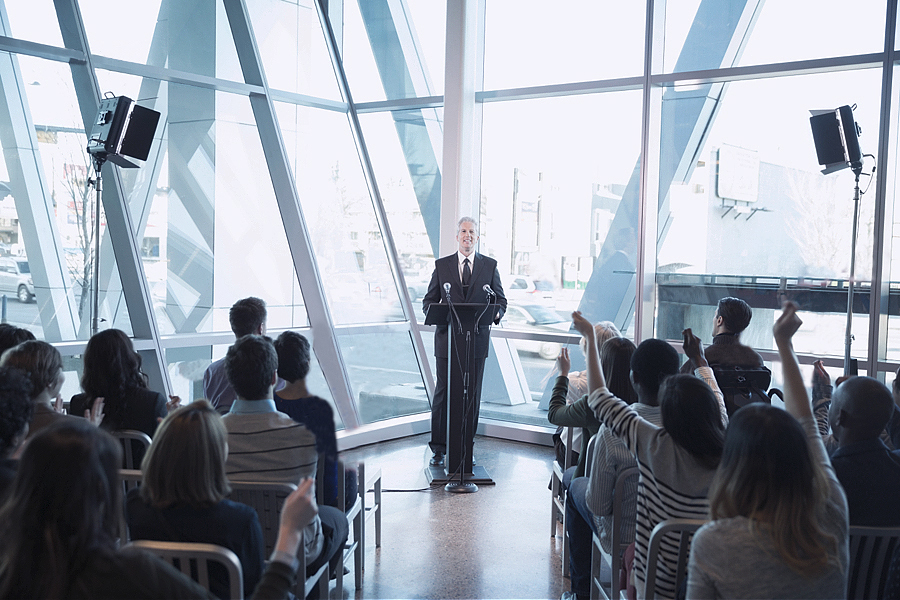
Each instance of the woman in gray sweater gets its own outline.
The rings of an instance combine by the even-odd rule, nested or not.
[[[846,592],[848,553],[848,514],[845,496],[832,468],[814,421],[810,403],[791,341],[801,322],[796,314],[797,304],[786,303],[782,315],[775,324],[774,333],[784,372],[785,411],[765,404],[750,404],[734,414],[728,428],[721,462],[710,488],[710,522],[694,535],[689,561],[688,598],[844,598]]]

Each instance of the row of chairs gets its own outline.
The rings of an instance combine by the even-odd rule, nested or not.
[[[851,527],[849,531],[849,554],[850,558],[847,597],[852,600],[883,597],[889,569],[895,553],[900,552],[900,528]],[[619,572],[622,566],[622,555],[630,543],[623,540],[624,528],[622,524],[622,500],[626,486],[639,478],[639,471],[636,466],[620,472],[615,483],[611,535],[613,542],[611,555],[604,553],[598,535],[593,535],[591,575],[591,600],[626,599],[625,591],[619,586]],[[685,519],[669,519],[658,524],[651,533],[648,554],[647,588],[649,597],[655,597],[658,554],[662,538],[669,534],[678,535],[678,553],[676,590],[687,576],[687,564],[692,536],[706,521]],[[611,566],[611,580],[608,584],[600,580],[601,566],[604,561]],[[558,510],[557,495],[554,493],[552,511],[553,525],[555,534]],[[564,576],[568,576],[568,539],[564,543]],[[589,441],[586,469],[589,473],[594,440]]]
[[[338,477],[338,507],[347,517],[351,533],[343,550],[341,569],[353,558],[355,589],[361,589],[365,558],[365,530],[369,520],[375,520],[375,548],[381,547],[381,523],[382,489],[380,469],[368,470],[362,462],[358,464],[359,492],[352,506],[345,506],[346,490],[344,476]],[[241,598],[243,591],[239,561],[231,550],[210,544],[193,544],[166,542],[136,541],[129,544],[150,550],[198,581],[201,585],[208,586],[208,561],[219,562],[228,569],[232,598]],[[281,509],[287,496],[297,488],[294,484],[232,481],[230,499],[253,507],[257,512],[262,529],[266,556],[273,551],[277,537]],[[124,493],[140,485],[142,474],[136,467],[132,446],[137,444],[149,447],[151,439],[141,432],[122,431],[116,433],[125,450],[125,467],[120,472]],[[305,597],[317,584],[322,598],[328,598],[329,572],[327,562],[313,575],[298,583],[296,594]],[[324,470],[320,468],[317,473],[317,502],[324,502]],[[336,576],[337,597],[343,597],[343,571]],[[127,527],[123,519],[120,525],[120,539],[128,540]],[[339,462],[339,473],[343,473],[344,464]],[[301,564],[300,571],[305,573],[305,565]],[[236,564],[237,576],[233,575]]]

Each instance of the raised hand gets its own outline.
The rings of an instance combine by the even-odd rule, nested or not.
[[[584,317],[580,311],[574,311],[572,314],[574,328],[583,336],[586,338],[593,338],[595,334],[594,332],[593,325]]]
[[[169,400],[166,404],[167,413],[170,413],[179,408],[181,404],[181,400],[179,396],[175,395],[170,395]]]
[[[783,312],[776,321],[773,328],[773,333],[776,344],[790,343],[794,335],[802,324],[802,321],[796,313],[799,307],[794,301],[785,301],[783,307]]]
[[[93,424],[99,427],[103,421],[104,415],[103,408],[104,410],[104,397],[97,397],[90,409],[86,409],[84,412],[84,418],[91,422]]]
[[[567,348],[563,347],[560,351],[560,353],[556,360],[557,367],[561,376],[568,376],[569,371],[571,366],[571,362]]]
[[[706,366],[708,365],[700,338],[693,334],[692,329],[688,328],[683,330],[683,348],[686,354],[693,364],[695,368]]]

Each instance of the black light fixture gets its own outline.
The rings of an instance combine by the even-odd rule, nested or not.
[[[858,137],[861,131],[853,116],[854,106],[846,105],[830,111],[811,111],[810,122],[819,164],[826,166],[821,172],[828,174],[849,167],[856,172],[862,170],[862,156]]]

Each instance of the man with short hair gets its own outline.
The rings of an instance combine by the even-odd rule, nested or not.
[[[237,301],[231,308],[229,314],[230,325],[236,340],[248,334],[265,335],[267,315],[266,304],[263,300],[255,297],[249,297]],[[234,396],[234,392],[226,376],[224,366],[225,361],[224,357],[212,363],[206,370],[203,379],[203,388],[204,396],[220,414],[226,414],[230,409]]]
[[[430,305],[446,302],[448,293],[451,303],[474,303],[487,305],[491,298],[484,286],[489,286],[496,298],[496,310],[493,321],[497,325],[504,314],[507,304],[501,282],[496,260],[474,251],[479,238],[477,224],[472,217],[463,217],[458,223],[457,234],[458,252],[435,261],[435,268],[426,293],[423,298],[423,311],[427,314]],[[443,325],[436,328],[434,343],[437,372],[432,408],[431,437],[430,447],[434,454],[429,465],[443,467],[447,443],[448,327]],[[467,415],[466,426],[467,437],[464,441],[467,455],[471,457],[471,450],[478,419],[484,364],[488,354],[490,330],[482,327],[474,337],[473,351],[474,355],[471,390],[474,389],[473,410]],[[454,386],[453,407],[462,405],[462,392]],[[456,360],[450,362],[455,370],[459,368]],[[449,284],[449,292],[444,290]]]
[[[229,413],[222,418],[228,433],[228,455],[226,461],[226,473],[229,479],[249,481],[282,482],[298,485],[304,477],[316,477],[317,461],[316,437],[305,426],[292,420],[289,416],[276,410],[273,397],[278,363],[276,351],[271,340],[259,335],[247,335],[238,339],[229,349],[224,359],[224,371],[236,395]],[[328,506],[320,506],[318,515],[305,528],[304,537],[307,574],[313,574],[325,561],[330,561],[331,572],[341,574],[342,549],[348,535],[348,524],[345,515],[338,509]]]
[[[744,368],[756,368],[764,366],[763,357],[750,347],[740,343],[740,335],[750,324],[752,317],[752,309],[744,300],[732,297],[724,297],[718,303],[714,319],[713,336],[712,342],[705,350],[706,358],[710,365],[737,366]],[[689,360],[681,368],[681,373],[689,373],[693,370]]]
[[[846,492],[851,526],[900,527],[900,451],[891,452],[879,438],[895,407],[890,389],[871,377],[854,376],[841,383],[835,390],[829,411],[829,421],[838,447],[830,456],[838,479]]]

